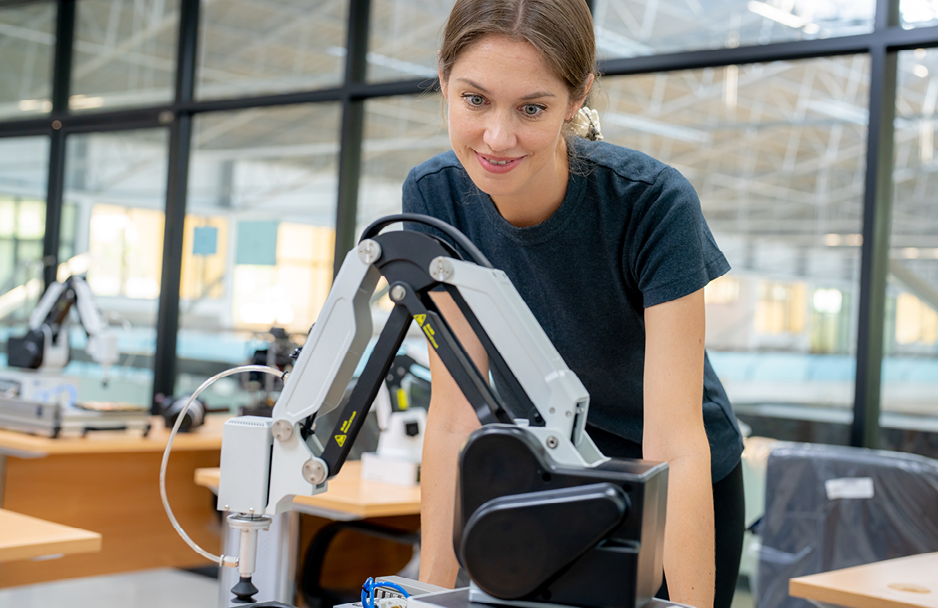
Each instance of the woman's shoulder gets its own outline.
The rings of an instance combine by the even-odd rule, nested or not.
[[[682,179],[677,171],[665,163],[642,152],[621,146],[602,141],[593,141],[577,138],[576,143],[576,156],[577,162],[586,164],[585,170],[587,174],[599,171],[606,171],[623,180],[630,182],[636,182],[652,185],[664,177]]]
[[[450,150],[439,154],[423,162],[411,169],[410,173],[410,177],[417,181],[431,179],[435,176],[453,171],[460,173],[464,173],[462,166],[453,151]]]

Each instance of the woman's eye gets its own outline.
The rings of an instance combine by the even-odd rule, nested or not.
[[[543,108],[537,105],[531,104],[527,104],[522,107],[522,111],[526,117],[534,117],[539,115],[543,110]]]
[[[480,106],[484,104],[485,100],[481,95],[475,94],[468,94],[464,96],[464,97],[471,106]]]

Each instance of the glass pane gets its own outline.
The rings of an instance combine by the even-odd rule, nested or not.
[[[348,0],[327,0],[313,4],[303,0],[265,0],[254,2],[242,0],[219,0],[202,4],[197,93],[198,98],[234,97],[331,87],[339,84],[344,76]]]
[[[453,0],[438,1],[414,0],[376,0],[371,3],[372,11],[367,62],[367,80],[372,81],[382,81],[421,78],[435,78],[437,74],[437,53],[441,31],[453,5]]]
[[[411,168],[439,153],[451,149],[442,110],[442,97],[438,95],[414,97],[396,97],[367,100],[365,107],[365,122],[362,169],[357,216],[357,235],[376,219],[401,211],[401,187]]]
[[[0,346],[5,344],[10,335],[20,336],[26,332],[28,317],[41,296],[43,287],[42,266],[48,172],[49,142],[47,137],[0,138]],[[7,366],[6,350],[4,345],[0,356],[0,371]]]
[[[48,1],[26,5],[0,8],[0,118],[25,116],[30,114],[47,113],[51,110],[51,85],[55,37],[56,5]]]
[[[197,115],[195,124],[183,258],[180,312],[180,329],[177,350],[180,394],[193,391],[210,374],[251,361],[258,350],[266,350],[272,328],[281,328],[287,337],[301,344],[327,296],[332,280],[340,114],[339,104],[306,105]],[[252,392],[238,390],[245,378],[232,377],[215,383],[206,397],[210,406],[241,406],[265,399],[263,379],[252,385]]]
[[[73,208],[63,215],[61,234],[63,244],[70,242],[75,255],[61,261],[58,278],[61,282],[71,275],[84,274],[103,318],[118,340],[119,362],[108,369],[109,381],[103,384],[104,369],[84,353],[87,338],[78,323],[73,323],[69,332],[74,356],[63,372],[78,379],[79,400],[125,402],[148,406],[151,402],[152,358],[155,349],[157,308],[160,289],[168,147],[168,133],[164,128],[103,134],[71,135],[67,140],[65,202]]]
[[[895,131],[895,148],[894,193],[887,298],[882,389],[882,426],[919,427],[901,421],[908,416],[938,416],[938,325],[938,205],[935,200],[934,189],[938,184],[934,171],[938,163],[938,153],[935,148],[936,106],[938,99],[938,50],[917,50],[900,52]]]
[[[666,0],[655,2],[640,0],[596,0],[594,14],[598,50],[601,58],[629,57],[699,49],[727,48],[862,34],[873,31],[875,0],[730,0],[700,1]]]
[[[70,104],[71,110],[154,104],[172,99],[176,67],[175,60],[179,19],[179,0],[78,0]]]
[[[707,345],[712,361],[740,417],[770,416],[850,422],[854,389],[861,216],[868,113],[869,62],[867,56],[852,56],[605,79],[602,83],[609,105],[599,113],[606,140],[645,152],[677,168],[695,186],[712,233],[733,267],[730,274],[707,287]],[[846,441],[846,435],[828,440]]]
[[[900,0],[899,6],[900,12],[900,22],[903,28],[908,29],[920,27],[929,27],[938,25],[938,3],[934,0]]]
[[[382,217],[401,212],[401,187],[410,169],[437,154],[451,149],[442,110],[442,97],[438,95],[387,98],[368,100],[365,105],[365,121],[362,172],[359,194],[356,232],[359,236],[368,225]],[[372,310],[376,334],[383,326],[393,306],[387,294],[388,286],[385,280],[381,279],[372,300]],[[413,323],[402,349],[418,360],[426,360],[427,343],[417,326]]]

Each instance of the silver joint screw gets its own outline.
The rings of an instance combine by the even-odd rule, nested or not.
[[[558,439],[554,436],[548,436],[546,440],[546,443],[547,447],[551,449],[555,449],[559,444]]]
[[[572,416],[572,412],[568,410],[565,414],[567,418]]]
[[[302,475],[306,481],[315,486],[322,484],[326,480],[327,472],[325,464],[320,459],[309,459],[304,464],[302,468]]]
[[[454,272],[454,268],[450,259],[442,256],[440,256],[431,260],[429,271],[430,275],[435,279],[439,281],[444,281],[450,278]]]
[[[274,438],[281,442],[289,440],[293,435],[294,430],[292,425],[286,420],[281,419],[274,422],[272,426],[272,434]]]
[[[406,289],[400,285],[396,285],[391,288],[389,295],[391,300],[395,302],[399,302],[405,298],[406,294]]]
[[[371,264],[377,261],[381,255],[381,247],[377,242],[371,239],[366,239],[359,244],[357,249],[360,259],[367,264]]]

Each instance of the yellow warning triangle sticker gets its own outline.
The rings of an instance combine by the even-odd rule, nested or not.
[[[425,314],[416,314],[418,315],[414,315],[414,318],[422,328],[423,324],[424,326],[426,316]]]
[[[343,447],[344,443],[346,439],[346,435],[342,434],[344,435],[335,435],[335,440],[339,447]]]

